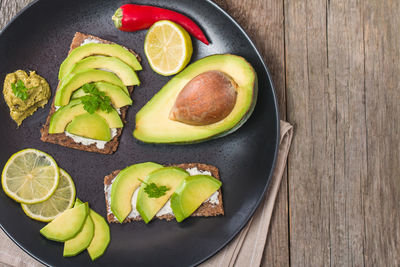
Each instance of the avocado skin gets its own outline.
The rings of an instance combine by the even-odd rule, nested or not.
[[[222,54],[218,55],[214,55],[208,56],[197,61],[188,66],[188,67],[169,81],[136,115],[136,124],[134,132],[133,130],[133,135],[140,143],[154,143],[158,144],[165,143],[178,145],[193,144],[215,139],[225,136],[234,132],[242,126],[249,118],[253,112],[257,101],[258,91],[258,80],[256,72],[249,62],[248,62],[242,57],[230,54]],[[166,91],[166,87],[185,78],[189,81],[199,74],[195,75],[191,75],[190,73],[195,71],[197,67],[204,69],[203,72],[215,69],[215,64],[209,68],[205,67],[202,63],[216,58],[219,57],[222,61],[232,59],[236,61],[240,60],[242,68],[247,70],[250,75],[249,80],[252,80],[251,84],[251,100],[245,111],[242,115],[240,120],[239,120],[232,126],[220,131],[212,132],[212,129],[209,135],[204,137],[191,139],[192,140],[174,140],[173,137],[168,140],[157,140],[157,138],[149,138],[142,133],[140,128],[141,120],[141,116],[145,113],[149,111],[153,98],[158,100]],[[235,82],[235,76],[226,71],[227,74],[234,78]],[[224,122],[226,118],[217,123]],[[191,127],[198,127],[200,126],[195,126],[191,125]],[[163,112],[169,113],[170,110]],[[182,90],[184,85],[179,89]],[[186,78],[190,76],[190,80]],[[164,129],[158,129],[161,131]]]

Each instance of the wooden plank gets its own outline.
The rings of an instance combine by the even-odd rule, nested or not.
[[[363,191],[361,185],[367,174],[366,161],[366,142],[364,75],[364,58],[362,2],[353,0],[327,1],[327,22],[328,74],[328,83],[326,112],[327,116],[327,150],[331,151],[333,158],[333,169],[327,173],[334,179],[327,183],[328,188],[322,190],[323,194],[329,196],[328,206],[324,207],[329,209],[329,237],[330,255],[329,259],[332,266],[364,266],[363,251],[364,221],[362,207],[362,197]],[[332,167],[330,162],[327,167]]]
[[[231,0],[221,1],[215,1],[230,14],[245,30],[255,43],[263,58],[270,70],[277,94],[280,107],[280,113],[281,119],[286,119],[286,105],[284,57],[283,1],[243,0]],[[277,197],[273,215],[271,221],[270,228],[263,257],[262,266],[289,266],[288,220],[288,212],[287,202],[288,198],[287,191],[287,174],[285,171],[282,181],[281,187]]]
[[[400,11],[400,1],[365,1],[364,26],[365,54],[365,84],[366,120],[367,164],[368,175],[362,184],[364,192],[363,196],[365,225],[364,248],[365,266],[400,266],[400,211],[399,207],[400,199],[400,71],[400,28],[400,19],[398,15]]]
[[[29,3],[33,1],[34,0],[17,0],[19,1],[13,0],[1,0],[0,3],[0,15],[1,13],[0,20],[0,29],[4,29],[3,28],[11,19],[16,14],[24,7]]]
[[[289,160],[290,253],[292,265],[297,266],[363,266],[399,266],[399,251],[400,232],[398,203],[400,203],[399,138],[400,91],[399,46],[399,17],[393,15],[400,10],[398,1],[323,1],[285,1],[285,16],[288,120],[296,124],[296,132]]]
[[[328,123],[328,106],[329,102],[328,95],[326,16],[326,2],[318,0],[297,0],[291,1],[285,0],[285,36],[286,66],[287,118],[295,126],[295,133],[288,161],[288,167],[290,230],[290,252],[291,266],[329,266],[330,262],[329,239],[329,221],[331,198],[330,194],[331,182],[334,178],[334,153],[331,132],[327,127]]]

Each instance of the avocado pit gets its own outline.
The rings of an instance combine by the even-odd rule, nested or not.
[[[169,118],[172,120],[181,122],[186,124],[200,126],[212,124],[222,120],[230,114],[235,105],[237,97],[237,84],[230,76],[223,72],[216,70],[211,70],[200,74],[188,82],[180,92],[170,113]]]

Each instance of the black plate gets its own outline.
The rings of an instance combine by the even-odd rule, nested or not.
[[[151,70],[143,52],[143,44],[146,31],[127,33],[116,30],[112,24],[111,17],[116,9],[127,1],[87,0],[66,1],[40,0],[24,9],[0,34],[0,81],[4,80],[5,75],[18,69],[35,70],[49,81],[52,90],[56,88],[59,65],[66,56],[72,37],[76,31],[92,34],[134,49],[143,59],[143,71],[138,73],[143,85],[134,90],[133,97],[134,103],[128,114],[128,122],[123,131],[119,148],[114,155],[103,155],[79,151],[39,141],[40,129],[49,111],[49,104],[24,121],[18,129],[9,116],[7,107],[2,96],[0,102],[0,119],[3,124],[0,131],[0,169],[12,154],[24,148],[36,148],[51,154],[62,168],[71,174],[75,182],[79,198],[90,203],[91,207],[102,215],[106,215],[103,188],[103,177],[113,171],[138,162],[153,161],[163,164],[193,162],[209,163],[219,167],[223,183],[223,196],[226,216],[211,218],[190,218],[182,223],[159,221],[154,221],[147,225],[141,222],[122,225],[111,224],[111,242],[104,256],[92,263],[86,252],[68,259],[62,257],[63,244],[46,240],[38,232],[45,224],[28,219],[18,204],[9,198],[0,189],[0,220],[2,229],[24,250],[42,263],[59,266],[71,265],[75,266],[86,265],[186,266],[198,264],[214,254],[228,243],[243,227],[256,209],[267,187],[273,168],[277,152],[279,132],[279,120],[275,95],[269,73],[254,45],[237,23],[211,1],[140,1],[140,3],[166,7],[186,14],[197,22],[211,41],[211,45],[206,46],[193,38],[194,50],[192,61],[211,54],[231,53],[243,56],[253,65],[258,75],[259,91],[258,101],[253,115],[239,130],[223,138],[194,145],[153,145],[138,143],[132,136],[135,114],[170,78],[159,76]]]

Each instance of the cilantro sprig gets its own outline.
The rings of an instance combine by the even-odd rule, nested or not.
[[[167,191],[171,189],[170,188],[164,185],[158,186],[154,183],[153,182],[149,184],[140,179],[138,180],[140,181],[146,185],[144,188],[145,193],[147,194],[149,198],[158,198],[166,194]]]
[[[27,91],[28,91],[28,88],[26,88],[22,80],[19,80],[15,83],[11,84],[12,90],[15,96],[19,98],[24,101],[28,98],[29,95]]]
[[[87,94],[81,98],[81,100],[84,106],[84,108],[88,113],[93,114],[96,110],[100,109],[104,111],[109,112],[113,109],[110,103],[111,101],[110,97],[106,96],[104,92],[99,91],[94,84],[91,84],[87,83],[82,86],[83,91]]]

